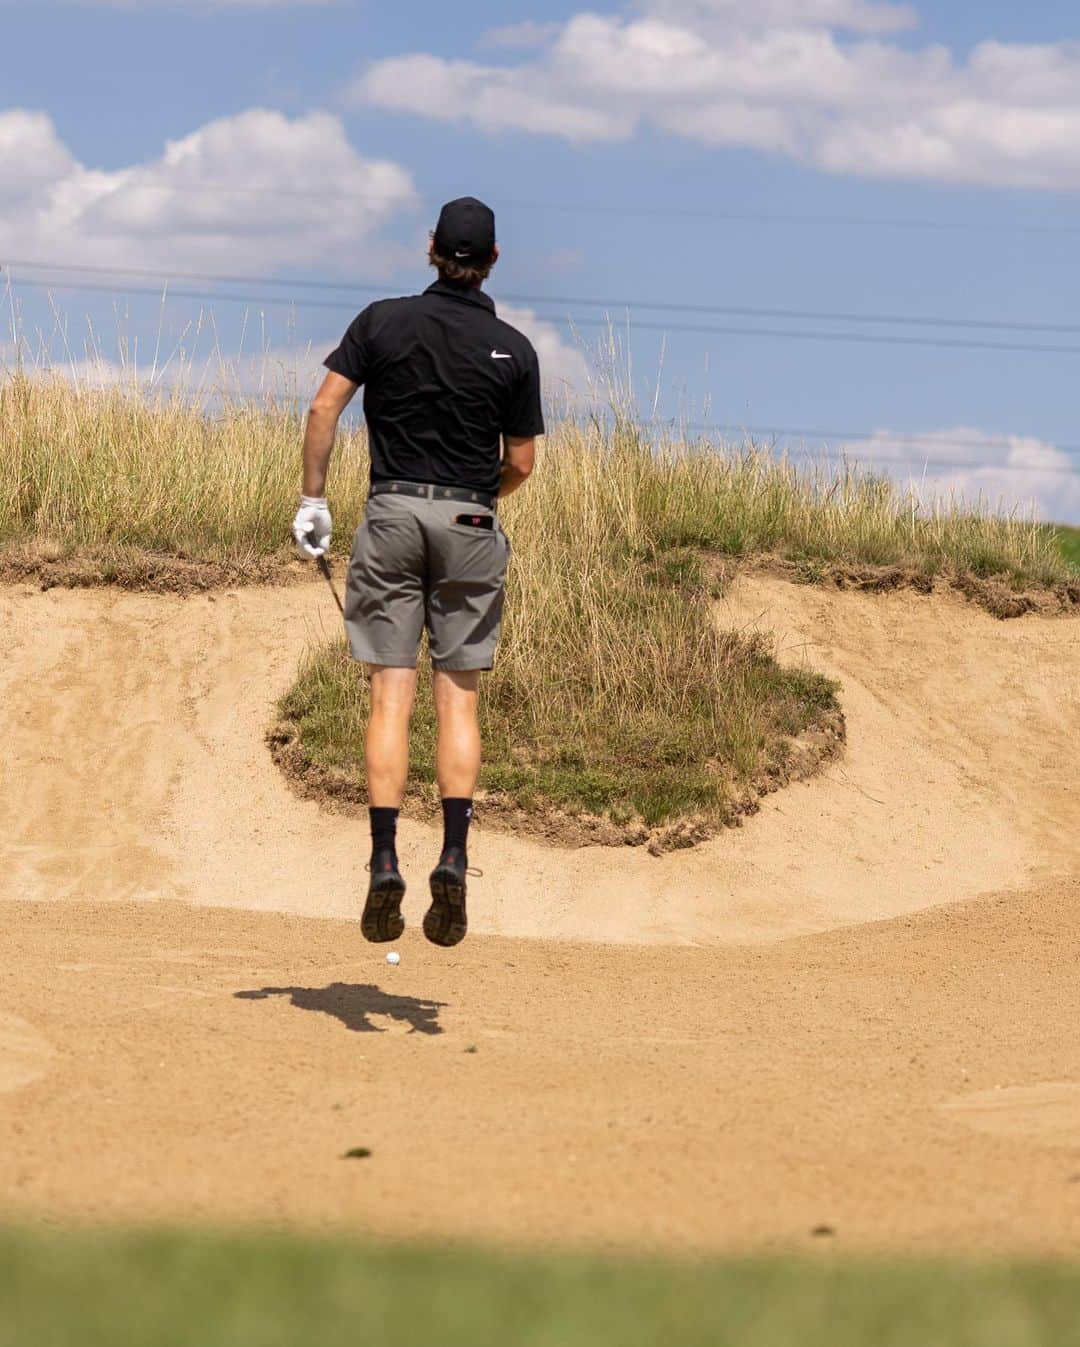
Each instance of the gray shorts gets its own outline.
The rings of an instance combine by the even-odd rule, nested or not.
[[[345,622],[352,655],[358,661],[383,666],[416,667],[422,631],[427,628],[433,667],[449,671],[487,670],[492,667],[500,629],[509,543],[492,510],[478,504],[386,494],[370,497],[361,523],[355,535],[346,588]],[[493,518],[491,528],[456,522],[458,516]]]

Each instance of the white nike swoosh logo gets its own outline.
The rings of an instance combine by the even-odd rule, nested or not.
[[[470,252],[467,250],[465,251],[455,251],[455,258],[460,259],[468,258],[470,256]]]
[[[496,350],[491,351],[491,358],[496,359],[512,359],[512,355],[507,353],[500,353]]]

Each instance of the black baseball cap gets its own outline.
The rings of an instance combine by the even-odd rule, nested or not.
[[[496,242],[494,213],[488,206],[471,196],[451,201],[442,207],[434,236],[435,249],[441,256],[469,265],[483,264],[490,260]]]

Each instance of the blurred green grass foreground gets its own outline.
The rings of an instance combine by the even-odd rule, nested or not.
[[[36,1234],[0,1233],[0,1347],[1067,1347],[1080,1341],[1080,1270],[1053,1265],[981,1266],[956,1263],[846,1261],[835,1257],[677,1262],[593,1256],[492,1254],[466,1250],[386,1249],[357,1243],[276,1236]]]

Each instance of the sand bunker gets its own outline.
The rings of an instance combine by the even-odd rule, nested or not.
[[[726,623],[775,633],[783,659],[806,662],[840,679],[849,740],[847,754],[820,777],[768,797],[758,817],[698,848],[655,859],[640,849],[587,848],[567,854],[487,828],[477,834],[473,858],[487,873],[474,886],[474,931],[512,936],[645,943],[755,942],[884,918],[1074,872],[1080,860],[1080,792],[1066,757],[1080,730],[1080,620],[1031,617],[1004,624],[958,598],[900,593],[862,597],[748,574],[736,579],[717,616]],[[109,591],[0,589],[7,658],[0,672],[0,724],[9,763],[0,797],[0,898],[97,900],[171,898],[201,904],[337,917],[356,915],[368,844],[364,820],[332,816],[295,797],[271,764],[262,736],[308,642],[337,630],[337,616],[324,585],[253,589],[183,598]],[[401,846],[406,873],[420,889],[435,845],[430,828],[405,822]]]
[[[902,593],[861,597],[744,575],[717,619],[774,632],[785,659],[806,660],[842,680],[849,749],[823,776],[770,797],[759,816],[697,850],[655,858],[631,848],[561,853],[485,828],[476,840],[475,937],[454,951],[435,950],[416,930],[417,891],[397,968],[359,937],[366,825],[297,799],[270,761],[262,735],[308,641],[338,626],[324,585],[177,599],[103,591],[0,590],[6,657],[0,668],[0,726],[7,754],[0,796],[0,912],[7,954],[0,1031],[0,1185],[6,1219],[255,1223],[417,1238],[760,1250],[818,1247],[823,1226],[837,1249],[1067,1254],[1080,1250],[1075,946],[1080,803],[1068,757],[1077,741],[1080,621],[1030,618],[1002,624],[958,600]],[[421,880],[436,840],[425,826],[403,828],[405,867]]]

